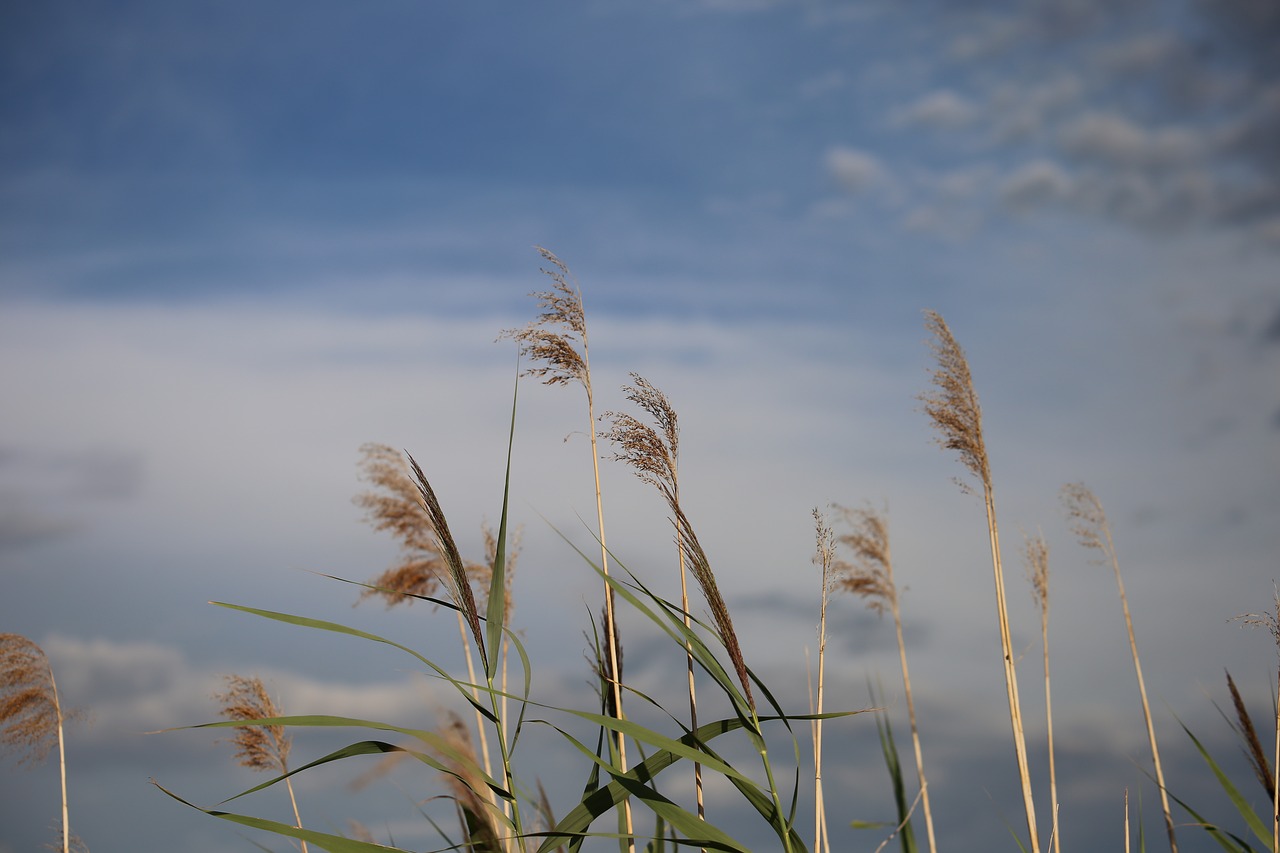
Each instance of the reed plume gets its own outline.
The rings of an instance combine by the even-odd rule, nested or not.
[[[1071,529],[1081,546],[1099,553],[1092,561],[1099,565],[1111,564],[1116,580],[1135,670],[1156,778],[1160,793],[1167,835],[1172,853],[1177,853],[1178,847],[1161,761],[1129,608],[1108,519],[1101,503],[1094,493],[1082,483],[1072,483],[1062,486],[1061,497]]]
[[[229,740],[236,746],[236,755],[240,765],[256,770],[289,774],[288,759],[291,748],[291,740],[283,725],[264,724],[249,726],[235,727],[233,737]],[[267,692],[260,677],[248,678],[236,675],[226,675],[226,690],[215,694],[215,700],[223,705],[219,713],[226,719],[247,721],[279,718],[284,714]],[[295,826],[302,828],[300,816],[291,780],[286,777],[285,782],[295,818]],[[301,848],[304,853],[308,850],[307,843],[301,840]]]
[[[938,366],[930,373],[935,390],[921,395],[922,406],[939,434],[938,443],[946,449],[954,450],[965,467],[982,485],[995,584],[997,613],[1009,710],[1031,848],[1036,853],[1040,850],[1012,643],[1008,617],[991,473],[983,435],[981,411],[966,356],[942,317],[934,311],[926,311],[926,328],[934,335],[929,344]]]
[[[580,289],[570,282],[571,274],[566,264],[546,248],[536,247],[550,267],[540,270],[552,280],[551,290],[531,294],[538,299],[541,311],[536,319],[522,329],[506,330],[501,335],[516,340],[522,356],[535,363],[522,374],[537,378],[547,385],[581,384],[586,394],[597,512],[597,537],[600,543],[601,571],[605,577],[604,596],[609,626],[616,625],[613,591],[608,582],[609,566],[599,468],[599,454],[595,426],[594,401],[589,360],[589,346],[584,306]],[[606,646],[610,661],[610,672],[619,673],[617,634],[606,634]],[[624,719],[621,684],[615,681],[612,685],[614,706],[620,719]],[[622,802],[626,834],[630,837],[634,831],[630,798]],[[619,770],[626,772],[627,762],[625,738],[619,738]],[[628,841],[629,849],[634,849],[634,838]]]
[[[686,630],[691,628],[687,579],[688,572],[685,550],[680,544],[684,535],[680,512],[678,471],[679,429],[677,414],[667,396],[637,373],[631,373],[633,385],[623,387],[624,396],[648,414],[656,425],[657,429],[628,414],[608,411],[601,418],[612,423],[601,435],[616,446],[614,459],[630,465],[641,480],[657,489],[672,510],[672,521],[675,526],[682,606]],[[690,730],[698,729],[694,657],[691,643],[686,639],[687,686],[690,712]],[[695,794],[698,816],[705,819],[705,810],[701,763],[694,762]]]
[[[1270,633],[1276,645],[1278,656],[1278,668],[1277,693],[1274,706],[1276,710],[1274,755],[1272,765],[1280,775],[1280,589],[1274,594],[1274,612],[1258,614],[1245,614],[1235,618],[1246,626],[1262,627]],[[1280,851],[1280,787],[1275,776],[1270,776],[1271,786],[1273,829],[1273,851]]]
[[[851,560],[838,562],[837,588],[862,597],[867,607],[881,615],[888,609],[894,621],[904,687],[920,788],[920,799],[925,821],[930,850],[936,853],[936,839],[931,809],[928,785],[924,770],[923,753],[917,722],[907,660],[899,597],[893,573],[888,526],[884,515],[869,507],[853,509],[835,505],[849,531],[837,537],[836,542],[850,552]]]
[[[1024,560],[1034,599],[1040,612],[1041,619],[1048,756],[1050,783],[1050,794],[1053,820],[1051,836],[1055,853],[1060,853],[1060,826],[1057,819],[1059,806],[1056,773],[1049,659],[1048,626],[1049,614],[1049,547],[1043,536],[1038,534],[1034,537],[1028,537],[1024,545]]]
[[[70,853],[74,841],[69,826],[64,737],[64,723],[67,718],[61,705],[52,669],[44,652],[38,645],[24,636],[12,633],[0,634],[0,743],[18,752],[18,763],[35,765],[43,761],[56,743],[58,749],[61,791],[61,848],[64,853]]]

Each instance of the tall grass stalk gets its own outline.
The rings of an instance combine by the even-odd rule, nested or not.
[[[956,451],[962,463],[982,485],[995,585],[997,614],[1009,711],[1031,849],[1036,853],[1040,851],[1034,803],[1007,608],[991,472],[982,430],[981,411],[966,357],[940,314],[926,310],[926,327],[932,334],[931,349],[938,365],[930,374],[936,390],[920,395],[924,408],[940,435],[938,443],[945,448]]]
[[[931,853],[937,853],[936,838],[923,759],[923,753],[916,715],[905,649],[904,632],[897,587],[894,580],[888,529],[884,516],[869,508],[854,510],[836,505],[850,531],[838,537],[837,542],[852,553],[852,561],[843,563],[839,585],[844,589],[865,599],[869,608],[882,615],[887,607],[894,622],[919,784],[921,801]]]
[[[19,763],[39,763],[45,759],[55,743],[58,749],[61,796],[61,848],[64,853],[70,853],[73,840],[69,825],[64,728],[65,717],[59,697],[51,665],[41,647],[21,634],[0,633],[0,743],[19,751]]]
[[[527,369],[526,375],[537,377],[545,384],[562,385],[577,382],[584,388],[586,395],[597,513],[597,535],[600,545],[600,566],[606,580],[609,576],[609,557],[605,532],[593,392],[589,362],[589,346],[584,306],[580,289],[570,283],[571,274],[564,262],[546,248],[538,247],[539,253],[553,268],[541,270],[552,280],[552,290],[532,294],[539,300],[542,313],[524,329],[503,332],[518,342],[522,355],[541,365]],[[606,644],[611,673],[620,673],[613,588],[606,581],[604,592],[607,617]],[[629,798],[623,804],[625,831],[628,836],[627,849],[634,850],[632,809]],[[619,719],[625,719],[620,682],[615,678],[612,684],[613,704]],[[628,767],[625,736],[618,733],[618,769],[625,774]]]
[[[1277,691],[1274,708],[1276,713],[1274,751],[1272,765],[1274,771],[1270,778],[1270,790],[1272,797],[1272,853],[1280,853],[1280,591],[1276,591],[1274,598],[1274,613],[1248,614],[1236,618],[1245,625],[1265,628],[1271,635],[1276,644],[1278,657],[1277,670]],[[1259,774],[1266,786],[1265,765]],[[1238,699],[1238,693],[1232,689],[1239,707],[1244,707]],[[1255,759],[1255,772],[1259,762]]]
[[[1151,714],[1129,607],[1110,527],[1102,504],[1095,494],[1082,483],[1070,483],[1062,487],[1061,496],[1072,531],[1084,548],[1098,552],[1095,562],[1101,565],[1109,563],[1113,569],[1123,613],[1151,751],[1156,779],[1160,794],[1165,825],[1171,852],[1177,853],[1178,847],[1157,739]]]
[[[616,446],[614,459],[630,465],[641,480],[657,489],[671,509],[675,535],[681,594],[681,607],[686,630],[692,630],[692,620],[689,610],[686,555],[681,544],[683,533],[678,471],[679,445],[679,427],[677,414],[666,395],[638,374],[631,373],[633,385],[623,387],[624,396],[648,414],[656,425],[656,429],[626,413],[607,412],[601,417],[611,426],[600,434]],[[691,639],[685,639],[687,686],[691,730],[698,729],[695,665]],[[696,807],[699,819],[706,819],[701,762],[694,761],[693,769]]]
[[[1060,853],[1060,824],[1058,819],[1059,807],[1055,757],[1049,655],[1048,627],[1049,615],[1049,547],[1041,534],[1027,539],[1024,546],[1024,558],[1035,601],[1038,606],[1041,619],[1048,758],[1050,782],[1050,796],[1052,812],[1052,842],[1055,853]]]
[[[818,640],[818,673],[814,712],[819,717],[812,722],[815,785],[815,834],[814,853],[822,853],[830,848],[826,819],[825,800],[822,781],[823,722],[822,717],[824,701],[826,629],[828,603],[831,590],[836,581],[836,565],[834,535],[829,522],[815,507],[812,512],[815,523],[816,550],[814,561],[821,570],[821,589]]]
[[[276,725],[236,727],[231,742],[236,746],[236,755],[241,765],[252,769],[279,773],[283,776],[295,819],[295,826],[301,829],[302,823],[289,773],[288,758],[291,748],[291,739],[287,734],[283,725]],[[231,721],[257,720],[283,717],[283,712],[270,696],[259,677],[248,678],[229,674],[225,679],[227,688],[214,696],[223,705],[219,714]],[[307,841],[301,840],[301,853],[308,853]]]

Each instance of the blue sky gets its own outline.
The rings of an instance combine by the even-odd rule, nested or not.
[[[152,777],[207,805],[251,784],[202,733],[137,734],[209,719],[222,672],[262,673],[289,709],[432,721],[439,699],[401,662],[208,607],[211,598],[316,615],[424,641],[434,634],[426,611],[385,613],[308,570],[369,579],[395,557],[395,547],[360,523],[356,459],[367,440],[408,448],[425,465],[466,548],[497,515],[515,352],[497,334],[531,319],[542,245],[569,263],[584,291],[601,409],[624,406],[618,387],[636,370],[668,393],[683,419],[682,491],[757,669],[799,698],[817,610],[811,507],[888,503],[931,785],[945,848],[965,852],[1006,844],[1016,808],[981,505],[950,482],[962,469],[935,446],[916,397],[929,383],[922,309],[940,310],[967,351],[984,408],[1029,718],[1038,720],[1038,625],[1016,564],[1023,531],[1042,530],[1052,546],[1055,719],[1070,778],[1061,810],[1067,844],[1117,844],[1123,789],[1143,787],[1148,832],[1157,832],[1141,720],[1112,579],[1075,546],[1057,504],[1063,482],[1087,481],[1110,511],[1173,785],[1229,819],[1172,715],[1235,755],[1211,703],[1228,666],[1261,714],[1275,661],[1267,638],[1226,621],[1270,604],[1280,508],[1280,87],[1280,17],[1267,2],[845,2],[564,2],[560,3],[8,3],[0,14],[0,565],[0,626],[47,647],[68,701],[94,712],[69,743],[73,824],[93,849],[248,849],[226,825],[173,804],[145,783]],[[514,511],[525,532],[516,619],[542,660],[546,695],[585,695],[581,634],[596,585],[542,518],[569,532],[594,508],[580,392],[523,384],[514,465]],[[348,794],[338,773],[299,793],[314,821],[355,817],[426,850],[432,840],[409,802],[436,792],[432,778],[405,774],[394,797]],[[636,570],[673,577],[663,507],[621,468],[604,468],[611,546]],[[892,629],[849,601],[837,602],[831,702],[860,708],[867,672],[896,683]],[[887,818],[892,806],[869,720],[828,735],[828,779],[853,819]],[[44,842],[57,809],[51,767],[25,772],[7,760],[0,774],[0,852]],[[677,688],[662,651],[634,625],[635,683],[660,694]],[[577,771],[536,747],[536,760],[575,780]],[[882,836],[847,835],[845,849],[875,849]]]

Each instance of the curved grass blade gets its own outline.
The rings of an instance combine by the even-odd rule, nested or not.
[[[486,670],[486,674],[491,684],[495,676],[506,615],[506,562],[505,558],[512,454],[514,442],[519,373],[518,369],[516,383],[513,395],[507,459],[504,481],[503,504],[497,534],[494,561],[492,569],[486,616],[486,631],[488,647],[494,650],[493,660]]]
[[[239,611],[290,624],[352,636],[391,646],[409,654],[432,670],[443,679],[453,685],[472,707],[492,722],[497,722],[493,712],[476,701],[470,692],[473,688],[490,693],[493,689],[482,685],[474,685],[454,677],[441,667],[409,647],[383,637],[337,623],[211,600],[212,605]]]
[[[409,853],[401,849],[296,827],[289,824],[212,809],[205,809],[195,805],[170,792],[152,779],[152,784],[174,800],[208,815],[242,825],[284,836],[295,838],[312,843],[334,853],[405,853]]]

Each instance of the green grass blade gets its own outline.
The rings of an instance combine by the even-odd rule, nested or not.
[[[211,809],[205,809],[195,805],[179,797],[152,780],[152,784],[171,798],[187,806],[211,816],[249,827],[309,842],[333,853],[403,853],[409,853],[401,849],[296,827],[275,821]]]
[[[1225,792],[1250,829],[1266,848],[1271,847],[1272,835],[1272,827],[1264,823],[1252,807],[1214,760],[1200,741],[1180,719],[1179,724],[1187,734]]]
[[[473,685],[465,681],[454,678],[446,670],[412,649],[399,643],[377,635],[332,622],[222,602],[212,601],[213,605],[243,612],[288,624],[352,636],[387,645],[405,652],[427,666],[443,679],[455,687],[468,703],[491,722],[497,722],[492,712],[476,701],[472,695],[472,690],[477,689],[483,692],[493,692],[491,688],[481,685]]]
[[[514,443],[519,370],[513,393],[507,460],[505,473],[502,509],[499,524],[486,613],[486,630],[488,647],[494,650],[493,660],[486,671],[487,678],[491,684],[495,676],[500,656],[497,651],[500,647],[506,615],[506,546],[512,458]]]

